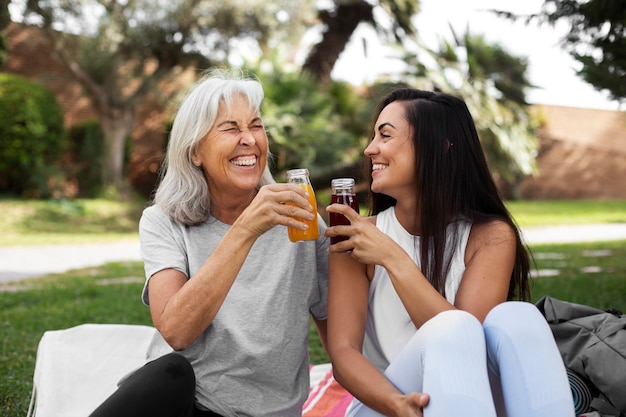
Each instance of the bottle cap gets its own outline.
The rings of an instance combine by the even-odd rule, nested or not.
[[[356,181],[352,178],[337,178],[331,180],[331,188],[335,188],[333,189],[339,188],[343,189],[346,188],[350,188],[354,187]]]
[[[287,170],[286,173],[287,178],[293,177],[306,175],[307,177],[309,174],[309,173],[308,169],[304,168],[299,168],[295,169]]]

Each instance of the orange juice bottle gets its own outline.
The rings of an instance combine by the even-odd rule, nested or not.
[[[315,195],[310,181],[308,169],[293,169],[286,172],[287,180],[288,182],[299,186],[307,191],[309,195],[309,202],[313,208],[312,212],[315,216],[312,220],[308,221],[298,218],[298,220],[307,224],[309,229],[302,230],[289,227],[288,230],[289,239],[293,242],[308,240],[316,240],[319,236],[317,209],[317,205]]]

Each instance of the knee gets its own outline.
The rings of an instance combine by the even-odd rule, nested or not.
[[[508,329],[515,332],[519,331],[524,332],[542,331],[548,328],[547,322],[537,308],[533,304],[526,302],[510,301],[499,304],[490,311],[485,319],[484,324],[484,328],[495,328]]]
[[[195,391],[195,383],[196,385],[195,373],[191,364],[187,358],[177,352],[172,352],[157,359],[147,365],[155,368],[155,372],[158,376],[155,380],[159,380],[161,384],[168,386],[174,386],[184,392],[191,392]]]
[[[165,372],[167,376],[171,379],[180,379],[191,380],[195,383],[195,374],[192,366],[188,359],[182,355],[178,353],[171,353],[164,356],[168,365],[165,368]]]
[[[482,326],[479,320],[470,313],[462,310],[450,310],[439,313],[422,326],[427,333],[430,340],[438,345],[438,349],[449,349],[455,347],[474,345],[482,345],[484,342],[484,335]]]
[[[451,330],[470,329],[474,328],[478,330],[481,326],[479,321],[475,316],[468,312],[463,310],[448,310],[440,313],[433,317],[429,322],[431,322],[439,328],[446,328]]]
[[[489,335],[496,334],[505,335],[509,340],[531,341],[535,341],[546,338],[550,339],[552,336],[549,326],[544,318],[537,308],[533,304],[526,302],[511,301],[500,304],[490,311],[484,322],[485,332]]]

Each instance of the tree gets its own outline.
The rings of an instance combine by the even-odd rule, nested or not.
[[[410,68],[407,79],[410,84],[417,85],[427,89],[437,89],[461,96],[466,102],[474,120],[492,171],[496,180],[512,189],[513,197],[516,193],[516,187],[525,176],[536,172],[536,157],[538,146],[535,132],[536,124],[528,112],[525,96],[525,89],[532,87],[526,76],[527,64],[526,59],[511,55],[499,45],[491,45],[486,43],[483,36],[470,34],[469,29],[460,37],[452,30],[454,42],[442,41],[438,51],[423,50],[424,55],[429,54],[433,59],[434,65],[428,66],[418,60],[416,55],[407,55],[406,60]]]
[[[10,16],[8,8],[8,4],[10,3],[10,0],[0,0],[0,66],[4,64],[8,58],[8,49],[4,35],[1,32],[7,27],[10,22]]]
[[[302,31],[301,25],[286,18],[280,20],[278,13],[282,10],[288,17],[301,15],[300,5],[284,0],[268,6],[262,0],[250,0],[243,4],[234,0],[215,2],[208,0],[132,0],[120,2],[113,0],[87,0],[83,2],[68,0],[28,0],[24,21],[42,26],[54,46],[55,52],[91,99],[104,133],[105,147],[105,161],[102,174],[103,185],[122,186],[124,181],[123,166],[126,141],[134,128],[137,105],[149,97],[161,98],[156,87],[160,81],[168,77],[175,77],[185,67],[205,68],[226,63],[233,54],[233,50],[246,40],[253,40],[260,49],[272,47],[272,35],[279,27],[294,26],[292,31]],[[275,10],[274,14],[267,15],[267,10]]]
[[[580,62],[582,66],[577,72],[580,77],[600,91],[605,90],[609,93],[610,98],[622,103],[626,98],[626,24],[626,8],[622,1],[606,0],[545,0],[540,13],[523,16],[517,16],[508,12],[494,11],[499,15],[513,20],[523,18],[528,23],[535,21],[541,24],[549,23],[553,25],[558,22],[565,21],[569,23],[569,31],[560,42],[575,60]]]
[[[310,169],[312,183],[315,189],[325,189],[329,187],[331,178],[338,172],[352,168],[353,161],[360,160],[364,146],[363,140],[366,136],[367,123],[363,122],[369,115],[369,109],[364,109],[364,102],[357,94],[353,88],[345,83],[332,81],[324,88],[309,75],[298,71],[288,72],[275,65],[271,70],[257,71],[265,90],[265,97],[262,112],[270,141],[270,148],[274,157],[271,166],[277,179],[284,180],[284,172],[291,168],[306,167]]]
[[[418,0],[380,0],[377,6],[385,11],[390,20],[391,28],[387,28],[385,24],[375,21],[373,12],[375,5],[366,0],[334,0],[331,8],[321,8],[318,12],[318,17],[324,29],[321,40],[312,48],[303,65],[303,69],[323,84],[327,84],[331,78],[330,74],[341,53],[345,48],[355,30],[360,23],[369,23],[383,36],[389,41],[392,37],[399,43],[403,38],[414,36],[416,31],[410,19],[418,10]]]

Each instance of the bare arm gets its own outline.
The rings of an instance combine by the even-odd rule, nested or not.
[[[335,378],[356,397],[369,407],[387,416],[421,416],[421,409],[428,403],[428,396],[420,393],[411,393],[403,394],[395,388],[385,376],[362,355],[362,348],[368,304],[368,295],[369,283],[365,266],[355,260],[347,253],[334,253],[329,256],[329,351],[332,361]]]
[[[167,269],[156,273],[150,278],[149,287],[150,309],[153,322],[166,341],[176,350],[185,349],[212,323],[258,236],[278,224],[302,228],[303,223],[289,217],[296,216],[309,219],[313,216],[303,190],[299,187],[287,184],[273,184],[261,188],[256,197],[233,224],[201,268],[188,281],[185,275],[175,269]],[[300,207],[283,204],[290,201]]]

